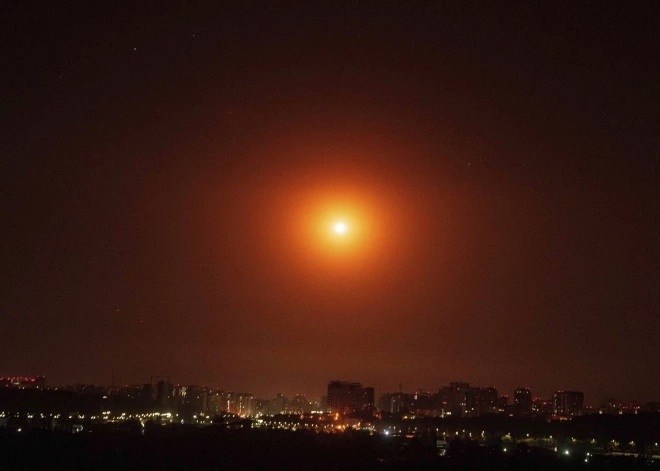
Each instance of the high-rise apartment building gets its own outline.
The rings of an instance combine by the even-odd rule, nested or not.
[[[479,406],[479,415],[481,415],[497,413],[499,408],[498,403],[498,392],[496,388],[490,387],[485,387],[480,389]]]
[[[360,410],[364,411],[366,410],[375,411],[375,406],[374,387],[362,387],[358,398],[356,410]]]
[[[370,387],[362,387],[361,383],[338,381],[332,381],[328,384],[327,395],[328,407],[331,413],[345,414],[357,411],[365,410],[374,407],[374,390]]]
[[[498,398],[498,412],[504,412],[505,408],[509,405],[509,396],[507,395],[503,395]]]
[[[168,381],[160,380],[157,385],[157,405],[162,408],[167,408],[172,405],[173,391],[174,389],[172,384]]]
[[[532,399],[533,401],[531,390],[528,388],[519,388],[515,390],[514,397],[514,404],[517,408],[519,413],[526,414],[531,413],[532,409]]]
[[[550,400],[539,398],[534,398],[532,404],[532,411],[535,416],[548,417],[552,415],[552,401]]]
[[[582,392],[574,391],[558,391],[553,394],[552,401],[552,411],[554,416],[568,418],[583,415],[584,395]]]
[[[281,393],[277,393],[275,398],[272,399],[270,404],[269,411],[270,415],[273,415],[285,413],[287,408],[288,402],[287,398]]]
[[[382,393],[379,399],[378,410],[392,414],[407,413],[411,411],[414,399],[412,395],[399,392],[397,393]]]
[[[233,402],[233,407],[231,412],[242,417],[247,417],[253,415],[253,395],[250,393],[234,393]]]
[[[442,388],[438,393],[447,399],[448,413],[455,415],[466,417],[475,417],[479,415],[479,395],[480,389],[477,387],[471,387],[469,383],[457,382],[450,382],[449,386]]]
[[[311,412],[312,408],[311,402],[307,399],[306,395],[298,394],[294,397],[293,397],[287,408],[287,412],[295,414],[303,414]]]

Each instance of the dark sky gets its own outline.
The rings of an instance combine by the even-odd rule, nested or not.
[[[37,2],[5,2],[1,10],[2,294],[0,301],[0,368],[5,375],[47,374],[51,383],[109,383],[113,373],[119,382],[136,383],[170,376],[174,382],[204,384],[269,396],[277,392],[321,395],[329,379],[357,380],[384,390],[435,389],[453,379],[494,386],[508,394],[521,385],[546,398],[555,389],[583,389],[590,404],[608,396],[660,400],[660,126],[659,7],[650,1],[626,9],[620,1],[608,6],[583,2],[526,2],[522,7],[430,2],[305,2],[259,9],[254,2],[191,2],[170,6],[99,7],[95,1],[53,7]],[[318,228],[335,215],[351,221],[353,230],[340,244]]]

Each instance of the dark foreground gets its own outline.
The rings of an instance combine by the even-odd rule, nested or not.
[[[211,427],[206,429],[188,428],[167,428],[143,435],[89,433],[65,434],[43,430],[33,430],[21,433],[1,431],[0,436],[0,470],[43,470],[56,469],[79,470],[214,470],[467,470],[660,470],[660,463],[646,462],[634,458],[592,457],[585,463],[583,457],[558,456],[546,450],[522,449],[510,454],[458,440],[450,443],[447,456],[439,456],[433,440],[351,434],[324,435],[301,431],[248,430],[230,431]]]

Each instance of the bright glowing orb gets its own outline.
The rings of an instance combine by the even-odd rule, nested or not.
[[[334,232],[339,235],[342,235],[346,233],[348,229],[346,223],[342,222],[336,222],[333,227]]]

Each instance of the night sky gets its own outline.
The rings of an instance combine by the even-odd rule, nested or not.
[[[190,2],[169,6],[100,7],[101,2],[72,2],[51,7],[38,2],[5,2],[0,11],[1,82],[0,87],[2,294],[0,298],[0,375],[47,375],[50,384],[76,383],[141,383],[169,377],[176,383],[201,384],[269,396],[275,393],[321,395],[330,379],[360,381],[381,391],[433,389],[456,379],[496,387],[504,394],[522,385],[546,398],[556,389],[582,389],[589,405],[609,396],[646,401],[660,398],[660,8],[655,1],[624,8],[624,2],[522,2],[525,6],[430,2],[294,2],[261,8],[253,2]],[[347,221],[351,230],[340,240],[328,227],[334,219]]]

